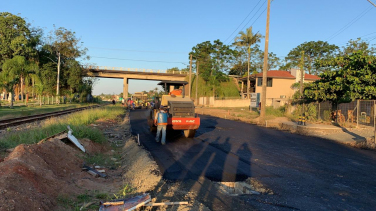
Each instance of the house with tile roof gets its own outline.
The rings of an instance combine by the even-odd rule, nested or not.
[[[267,106],[283,104],[292,98],[293,95],[297,90],[291,87],[293,84],[299,82],[301,77],[300,70],[296,69],[292,69],[291,71],[271,70],[267,72],[267,90],[266,94],[267,102],[266,101]],[[263,73],[259,73],[250,76],[250,93],[259,93],[261,97],[262,89],[262,83]],[[249,98],[247,95],[247,77],[244,77],[238,80],[241,82],[241,96],[245,99]],[[312,82],[321,79],[315,75],[305,74],[303,78],[303,83]]]

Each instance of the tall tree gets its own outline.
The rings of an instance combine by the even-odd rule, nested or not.
[[[360,51],[365,55],[374,55],[376,54],[376,50],[375,45],[373,45],[363,40],[360,39],[362,38],[357,38],[359,39],[353,40],[352,39],[345,45],[347,46],[342,47],[342,50],[340,54],[343,55],[350,54],[355,52]]]
[[[258,33],[254,34],[252,32],[252,27],[251,27],[247,29],[246,28],[246,32],[242,32],[244,31],[239,32],[239,36],[235,38],[233,45],[242,47],[247,49],[248,53],[248,57],[247,61],[248,65],[247,76],[247,96],[249,99],[250,80],[249,81],[250,69],[250,65],[251,51],[251,47],[252,45],[261,41],[262,35]]]
[[[287,63],[285,67],[293,67],[299,68],[301,57],[301,52],[304,51],[305,53],[305,60],[304,69],[308,71],[309,74],[313,74],[317,75],[325,70],[316,65],[316,60],[326,60],[331,58],[339,51],[339,47],[335,45],[331,45],[325,41],[311,41],[309,42],[305,42],[294,48],[290,51],[286,58]]]
[[[192,52],[189,53],[189,55],[192,54],[192,58],[196,60],[196,64],[199,63],[200,77],[206,81],[211,87],[214,96],[215,94],[215,89],[218,85],[218,82],[224,81],[228,80],[227,74],[235,58],[237,52],[231,49],[230,46],[224,44],[219,40],[214,40],[213,44],[209,41],[197,44],[196,46],[192,48]]]
[[[31,34],[29,28],[29,26],[24,19],[20,17],[7,12],[2,12],[0,15],[0,64],[4,63],[6,59],[11,59],[17,55],[25,56],[30,49],[30,46],[28,40]]]
[[[60,72],[61,64],[68,60],[75,59],[86,55],[87,49],[83,47],[80,39],[76,37],[75,33],[62,27],[54,30],[48,37],[46,48],[51,54],[54,54],[54,58],[50,58],[57,64],[57,76],[56,95],[59,96],[60,94]]]
[[[326,66],[330,66],[335,70],[331,71],[326,71],[320,75],[321,79],[313,83],[307,84],[304,92],[308,99],[323,101],[327,100],[333,102],[334,106],[341,102],[346,102],[358,99],[376,99],[376,56],[370,55],[365,55],[363,51],[358,51],[351,54],[337,57],[326,62]]]

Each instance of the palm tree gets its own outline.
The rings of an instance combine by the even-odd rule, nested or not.
[[[257,32],[258,33],[254,34],[252,32],[252,27],[246,29],[246,32],[241,31],[240,33],[239,31],[239,36],[235,38],[233,45],[246,48],[248,49],[247,59],[248,65],[247,84],[247,96],[249,99],[250,82],[249,78],[250,64],[250,56],[251,58],[250,52],[251,54],[250,47],[254,44],[260,42],[263,36]]]

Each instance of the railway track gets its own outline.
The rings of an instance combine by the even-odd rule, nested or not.
[[[7,127],[19,125],[27,123],[45,119],[57,116],[68,114],[88,109],[100,107],[100,105],[94,105],[92,106],[85,107],[70,109],[64,110],[62,111],[52,112],[41,114],[28,116],[15,118],[10,119],[0,120],[0,129],[9,128]]]

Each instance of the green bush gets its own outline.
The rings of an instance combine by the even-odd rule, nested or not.
[[[311,103],[305,106],[305,116],[307,119],[308,120],[316,120],[317,118],[317,106],[315,104]]]
[[[93,123],[97,120],[102,118],[109,119],[114,119],[118,116],[124,113],[124,109],[119,106],[109,106],[102,108],[90,109],[68,115],[64,117],[56,118],[52,118],[44,122],[41,127],[35,128],[28,130],[20,132],[13,132],[6,134],[0,140],[0,149],[5,149],[12,148],[20,144],[31,144],[39,142],[41,140],[63,131],[67,129],[68,124],[73,131],[73,135],[77,138],[88,138],[95,142],[102,143],[105,139],[102,132],[98,129],[92,128],[86,125]]]
[[[323,115],[323,120],[326,121],[330,121],[331,119],[331,111],[329,110],[324,110]]]

